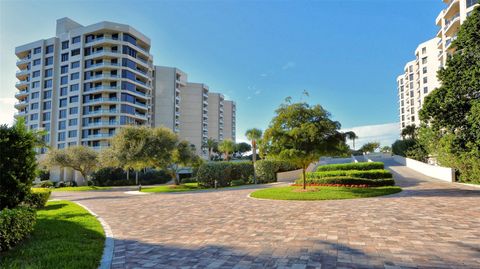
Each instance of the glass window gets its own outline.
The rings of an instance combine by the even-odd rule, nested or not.
[[[58,141],[65,141],[65,132],[59,132],[58,135]],[[60,149],[60,146],[61,144],[58,145]],[[64,145],[63,143],[62,145]]]
[[[32,103],[30,107],[31,110],[38,109],[39,105],[38,103]]]
[[[75,36],[77,37],[73,37],[72,40],[72,44],[74,44],[80,42],[80,36]]]
[[[38,48],[34,48],[34,54],[37,54],[41,52],[41,47],[36,47]]]
[[[49,112],[44,112],[43,115],[43,121],[50,121],[51,113]]]
[[[423,67],[423,71],[422,69],[423,74],[427,73],[427,67]]]
[[[78,48],[79,49],[75,49],[71,51],[71,56],[75,56],[80,54],[80,49]]]
[[[71,92],[78,91],[79,87],[79,84],[74,84],[70,86],[70,90]]]
[[[62,50],[70,48],[69,47],[69,41],[67,40],[68,41],[63,41],[62,44]]]
[[[74,126],[78,124],[78,120],[76,119],[70,119],[69,122],[69,126]]]
[[[68,72],[68,65],[63,65],[65,66],[61,66],[61,74],[64,74]]]
[[[73,62],[71,63],[71,67],[72,69],[77,68],[80,66],[80,62],[78,61]]]
[[[43,102],[43,110],[47,110],[51,109],[51,101],[47,101]]]
[[[62,76],[61,79],[60,84],[63,85],[68,83],[68,76]]]
[[[31,99],[35,99],[39,97],[39,92],[33,92],[31,95]]]
[[[54,46],[53,45],[49,45],[47,46],[46,47],[46,53],[45,51],[46,54],[53,53],[54,49]]]
[[[65,130],[66,128],[66,121],[59,121],[58,124],[58,129],[61,130]]]
[[[52,94],[52,91],[50,90],[46,90],[48,91],[44,91],[43,96],[44,99],[48,99],[51,98]]]
[[[70,99],[70,103],[74,103],[78,102],[78,96],[71,96]]]
[[[50,78],[49,80],[45,80],[44,83],[44,88],[48,88],[52,87],[52,81]]]
[[[35,59],[33,62],[33,66],[40,65],[41,61],[41,59]]]
[[[424,77],[423,79],[423,83],[427,83],[427,77]]]
[[[68,132],[68,137],[70,138],[78,136],[77,135],[77,130],[72,130]]]
[[[37,129],[38,128],[38,124],[32,124],[31,126],[30,124],[30,129]]]
[[[78,107],[73,107],[69,109],[69,114],[72,115],[79,113],[78,112]]]
[[[36,72],[35,70],[32,74],[32,76],[33,78],[38,77],[40,76],[40,72],[38,69]]]
[[[45,60],[45,66],[48,66],[53,64],[53,58],[51,55],[50,57],[46,57]]]
[[[69,57],[68,53],[65,53],[61,54],[61,62],[69,61],[68,60],[68,55]]]
[[[59,119],[63,119],[66,118],[67,114],[67,110],[65,109],[61,109],[63,110],[59,110]]]
[[[40,82],[39,81],[35,81],[33,82],[32,83],[32,88],[36,88],[40,87]]]
[[[58,143],[57,147],[58,149],[62,149],[65,148],[65,143]]]
[[[67,105],[67,98],[64,98],[59,100],[60,107],[66,107]]]
[[[428,87],[424,87],[424,94],[428,93]]]
[[[45,72],[45,78],[51,77],[53,73],[53,70],[51,69],[46,69]]]
[[[30,116],[30,120],[38,120],[38,115],[36,112],[35,114],[31,114]]]
[[[67,95],[68,91],[68,88],[66,87],[61,87],[60,90],[60,96],[64,96]]]
[[[123,36],[123,41],[126,41],[134,45],[136,45],[136,38],[135,38],[132,36],[126,33],[124,33]]]
[[[73,80],[79,79],[79,72],[75,72],[77,73],[73,73],[70,75],[70,79]]]

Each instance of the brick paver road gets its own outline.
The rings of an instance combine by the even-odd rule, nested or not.
[[[253,189],[210,191],[193,193],[155,194],[139,196],[127,195],[120,191],[99,192],[55,193],[54,197],[81,202],[106,220],[111,227],[115,238],[114,258],[111,268],[480,268],[480,189],[431,180],[404,167],[394,165],[389,167],[395,172],[397,183],[405,188],[400,194],[376,198],[329,201],[281,201],[259,200],[246,197]]]

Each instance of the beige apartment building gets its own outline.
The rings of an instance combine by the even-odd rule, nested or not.
[[[229,139],[233,141],[236,141],[236,105],[234,101],[226,100],[224,102],[224,126],[223,131],[224,139]]]
[[[223,94],[210,92],[208,94],[208,137],[216,140],[217,141],[222,141],[224,138],[223,134],[224,120],[224,98]]]
[[[109,146],[109,141],[122,126],[131,125],[166,126],[196,146],[198,154],[204,157],[208,156],[202,146],[208,137],[208,87],[200,83],[188,83],[187,74],[177,68],[153,65],[153,57],[150,53],[151,45],[150,39],[129,25],[110,22],[103,22],[84,26],[68,18],[57,19],[55,37],[40,40],[16,47],[15,53],[18,58],[16,75],[18,82],[14,85],[19,91],[14,95],[18,101],[14,105],[17,110],[15,117],[24,117],[29,129],[40,129],[45,130],[44,140],[49,147],[61,149],[69,146],[82,145],[98,150]],[[77,179],[81,182],[81,176],[68,169],[58,169],[50,174],[53,181]],[[40,157],[47,151],[47,147],[39,150]],[[220,127],[221,115],[216,120]]]
[[[403,73],[397,77],[397,88],[399,104],[400,130],[411,124],[420,125],[419,112],[427,95],[435,89],[439,87],[440,83],[437,78],[437,71],[441,68],[445,66],[447,57],[453,54],[454,50],[451,46],[452,41],[456,39],[459,28],[478,3],[478,0],[452,0],[448,1],[444,0],[446,8],[442,10],[436,19],[436,23],[440,28],[437,34],[434,38],[420,44],[415,51],[415,60],[409,62],[405,65]]]

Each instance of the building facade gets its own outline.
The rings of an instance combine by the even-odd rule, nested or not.
[[[223,94],[210,92],[208,94],[208,137],[216,140],[217,141],[221,141],[224,139],[223,132],[224,122],[223,124],[224,118],[224,98]]]
[[[224,127],[223,132],[224,136],[224,139],[229,139],[233,141],[236,141],[236,104],[234,101],[226,100],[224,102],[224,121],[223,119]]]

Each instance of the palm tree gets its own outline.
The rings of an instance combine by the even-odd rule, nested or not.
[[[352,140],[353,144],[353,148],[355,151],[355,139],[359,138],[358,137],[353,131],[349,131],[344,133],[347,139]]]
[[[252,151],[252,157],[253,165],[255,166],[257,150],[257,141],[261,139],[262,135],[262,130],[254,128],[253,128],[246,131],[245,135],[247,138],[247,139],[251,141]],[[255,185],[257,182],[257,177],[256,179],[255,168],[254,171],[254,179]]]
[[[417,128],[414,123],[410,125],[407,125],[406,127],[402,129],[401,133],[401,137],[402,136],[404,140],[406,136],[410,138],[415,139]]]
[[[208,159],[211,160],[212,151],[216,148],[218,147],[218,143],[215,139],[211,138],[208,138],[204,145],[208,150]]]
[[[224,139],[226,140],[221,141],[218,146],[219,150],[225,154],[225,157],[227,161],[229,160],[229,156],[235,149],[235,144],[232,140],[228,139]]]

